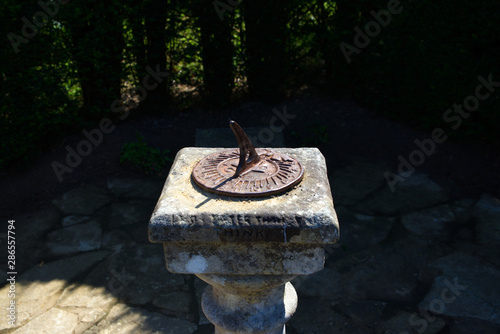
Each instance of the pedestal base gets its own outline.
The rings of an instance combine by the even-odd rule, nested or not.
[[[210,284],[203,293],[202,302],[202,307],[206,317],[216,326],[215,334],[285,334],[285,324],[295,312],[297,305],[297,295],[290,281],[296,276],[286,275],[282,276],[260,275],[250,276],[244,275],[210,275],[196,274],[199,278]]]

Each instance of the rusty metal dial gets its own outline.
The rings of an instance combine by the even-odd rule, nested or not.
[[[236,122],[230,120],[230,126],[236,136],[240,148],[218,152],[205,157],[195,165],[192,175],[194,182],[203,189],[219,194],[231,196],[248,197],[264,196],[278,193],[297,185],[302,179],[304,170],[299,161],[288,155],[276,152],[268,148],[254,148],[249,138]]]

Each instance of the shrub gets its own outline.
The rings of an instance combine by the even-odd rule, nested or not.
[[[137,141],[135,142],[126,143],[121,150],[120,163],[131,168],[132,169],[143,173],[149,175],[165,176],[168,171],[168,168],[172,160],[168,155],[171,151],[165,150],[162,151],[157,148],[151,147],[145,142],[143,137],[137,132]]]

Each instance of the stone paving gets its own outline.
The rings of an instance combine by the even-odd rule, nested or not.
[[[333,333],[500,333],[500,200],[484,194],[478,198],[451,199],[446,190],[425,175],[416,172],[392,192],[385,184],[383,174],[385,166],[365,162],[358,162],[343,169],[330,171],[330,180],[341,228],[341,242],[327,249],[325,269],[313,275],[296,278],[293,283],[299,293],[299,307],[286,329],[288,334]],[[205,284],[192,275],[173,275],[165,269],[162,246],[147,241],[147,225],[163,185],[163,180],[144,179],[109,179],[106,188],[88,184],[82,185],[55,199],[51,207],[16,218],[17,276],[16,286],[17,318],[15,327],[7,325],[8,285],[0,289],[0,303],[3,311],[0,323],[0,333],[155,333],[194,334],[213,333],[213,328],[201,311],[199,302]]]

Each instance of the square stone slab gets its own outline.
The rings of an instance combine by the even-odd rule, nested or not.
[[[221,148],[185,148],[178,152],[156,207],[149,222],[149,241],[164,244],[167,267],[171,272],[180,273],[257,274],[271,275],[292,274],[308,274],[322,269],[324,264],[324,253],[323,244],[335,243],[339,236],[339,228],[327,175],[325,159],[317,148],[277,148],[272,150],[295,157],[304,166],[304,176],[301,182],[291,189],[280,194],[257,198],[233,197],[215,194],[202,189],[193,182],[191,174],[195,165],[206,156],[225,149]]]
[[[149,224],[149,241],[154,242],[205,242],[267,242],[323,244],[336,242],[339,235],[338,223],[333,203],[324,157],[317,148],[301,148],[297,149],[279,148],[273,150],[295,157],[304,166],[304,176],[302,181],[292,189],[280,194],[257,198],[241,198],[218,195],[201,189],[192,181],[191,174],[196,163],[204,157],[221,150],[228,150],[221,148],[184,148],[178,152]]]

